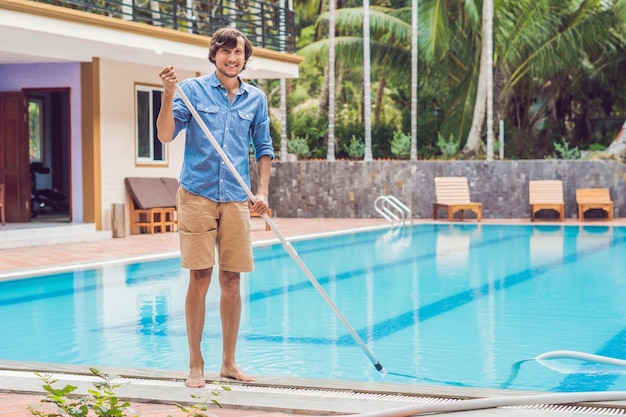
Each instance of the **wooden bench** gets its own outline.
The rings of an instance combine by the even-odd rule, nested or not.
[[[541,210],[553,210],[557,212],[560,221],[564,221],[564,209],[563,186],[561,180],[535,180],[533,181],[529,181],[529,197],[531,216],[531,223],[535,220],[537,212]]]
[[[148,233],[153,234],[156,232],[164,233],[169,231],[173,232],[177,230],[176,194],[178,187],[178,181],[173,178],[163,178],[159,177],[149,178],[136,178],[125,178],[125,184],[132,201],[130,205],[130,220],[131,234],[135,234]]]
[[[476,213],[478,223],[482,220],[482,203],[472,202],[470,198],[469,188],[467,178],[463,177],[435,177],[435,183],[436,201],[433,205],[433,219],[437,221],[439,208],[448,209],[448,220],[452,221],[455,213],[459,212],[460,220],[464,220],[464,210],[470,210]]]
[[[609,221],[613,221],[613,205],[608,188],[591,188],[587,189],[576,189],[576,199],[578,206],[578,216],[580,221],[584,221],[584,213],[591,209],[600,209],[606,211]]]

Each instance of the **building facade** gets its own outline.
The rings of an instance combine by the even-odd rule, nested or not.
[[[297,78],[300,59],[294,53],[293,11],[263,2],[235,2],[157,1],[144,2],[147,9],[138,8],[132,0],[99,2],[91,1],[54,2],[50,3],[19,0],[1,0],[0,5],[0,27],[5,41],[0,46],[0,182],[5,184],[7,222],[30,222],[33,217],[47,212],[31,196],[46,190],[52,202],[65,198],[56,209],[63,212],[70,223],[95,223],[97,230],[111,230],[111,212],[113,204],[126,203],[126,226],[128,230],[128,195],[123,181],[127,177],[178,177],[183,157],[183,140],[177,140],[167,145],[159,144],[153,128],[162,92],[158,71],[166,65],[174,65],[182,79],[212,72],[214,68],[207,59],[210,33],[221,26],[234,26],[246,33],[256,47],[243,77],[249,80]],[[41,170],[33,173],[33,165]]]

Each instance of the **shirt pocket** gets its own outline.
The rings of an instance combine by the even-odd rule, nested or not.
[[[196,103],[196,109],[199,114],[209,129],[211,131],[215,130],[216,131],[220,129],[220,125],[218,116],[219,112],[219,108],[218,106],[203,104],[205,103]]]
[[[239,136],[248,137],[253,119],[254,115],[250,112],[239,110],[237,113],[238,117],[237,122],[237,126],[236,131]]]

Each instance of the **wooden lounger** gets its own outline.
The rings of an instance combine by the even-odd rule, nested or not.
[[[613,220],[613,205],[608,188],[592,188],[588,189],[576,189],[576,199],[578,206],[578,216],[580,221],[584,221],[584,214],[587,210],[594,209],[600,209],[606,211],[608,216],[609,221]]]
[[[560,221],[564,221],[564,209],[563,186],[561,180],[537,180],[529,182],[529,197],[531,216],[531,222],[535,220],[536,213],[541,210],[553,210],[558,213]]]
[[[125,178],[126,187],[131,197],[132,203],[130,206],[130,216],[131,234],[148,233],[177,231],[176,192],[178,185],[178,181],[173,178],[165,178],[155,177],[153,178]]]
[[[437,221],[439,208],[448,209],[448,220],[452,221],[455,213],[459,212],[460,220],[464,220],[464,210],[470,210],[476,213],[478,223],[482,220],[482,203],[472,202],[470,198],[469,189],[467,178],[463,177],[435,177],[435,183],[436,201],[433,205],[433,219]]]

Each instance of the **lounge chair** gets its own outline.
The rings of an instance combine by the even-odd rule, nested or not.
[[[132,204],[130,208],[131,223],[131,234],[136,234],[144,232],[153,234],[158,231],[162,233],[169,231],[175,231],[177,226],[175,189],[174,184],[175,179],[160,178],[126,178],[125,183],[132,200]]]
[[[564,209],[563,186],[561,180],[537,180],[529,182],[529,197],[531,216],[531,222],[535,220],[537,212],[541,210],[553,210],[557,212],[560,221],[564,221]]]
[[[600,209],[606,211],[608,216],[609,221],[613,221],[613,205],[608,188],[590,188],[586,189],[576,189],[576,199],[578,206],[578,217],[580,221],[584,221],[584,216],[585,212],[591,209]]]
[[[470,210],[476,213],[478,223],[482,220],[482,203],[472,202],[470,198],[469,188],[467,178],[463,177],[435,177],[435,183],[436,201],[433,205],[433,219],[437,221],[439,208],[448,209],[448,220],[453,221],[454,213],[459,212],[460,220],[464,220],[464,210]]]

